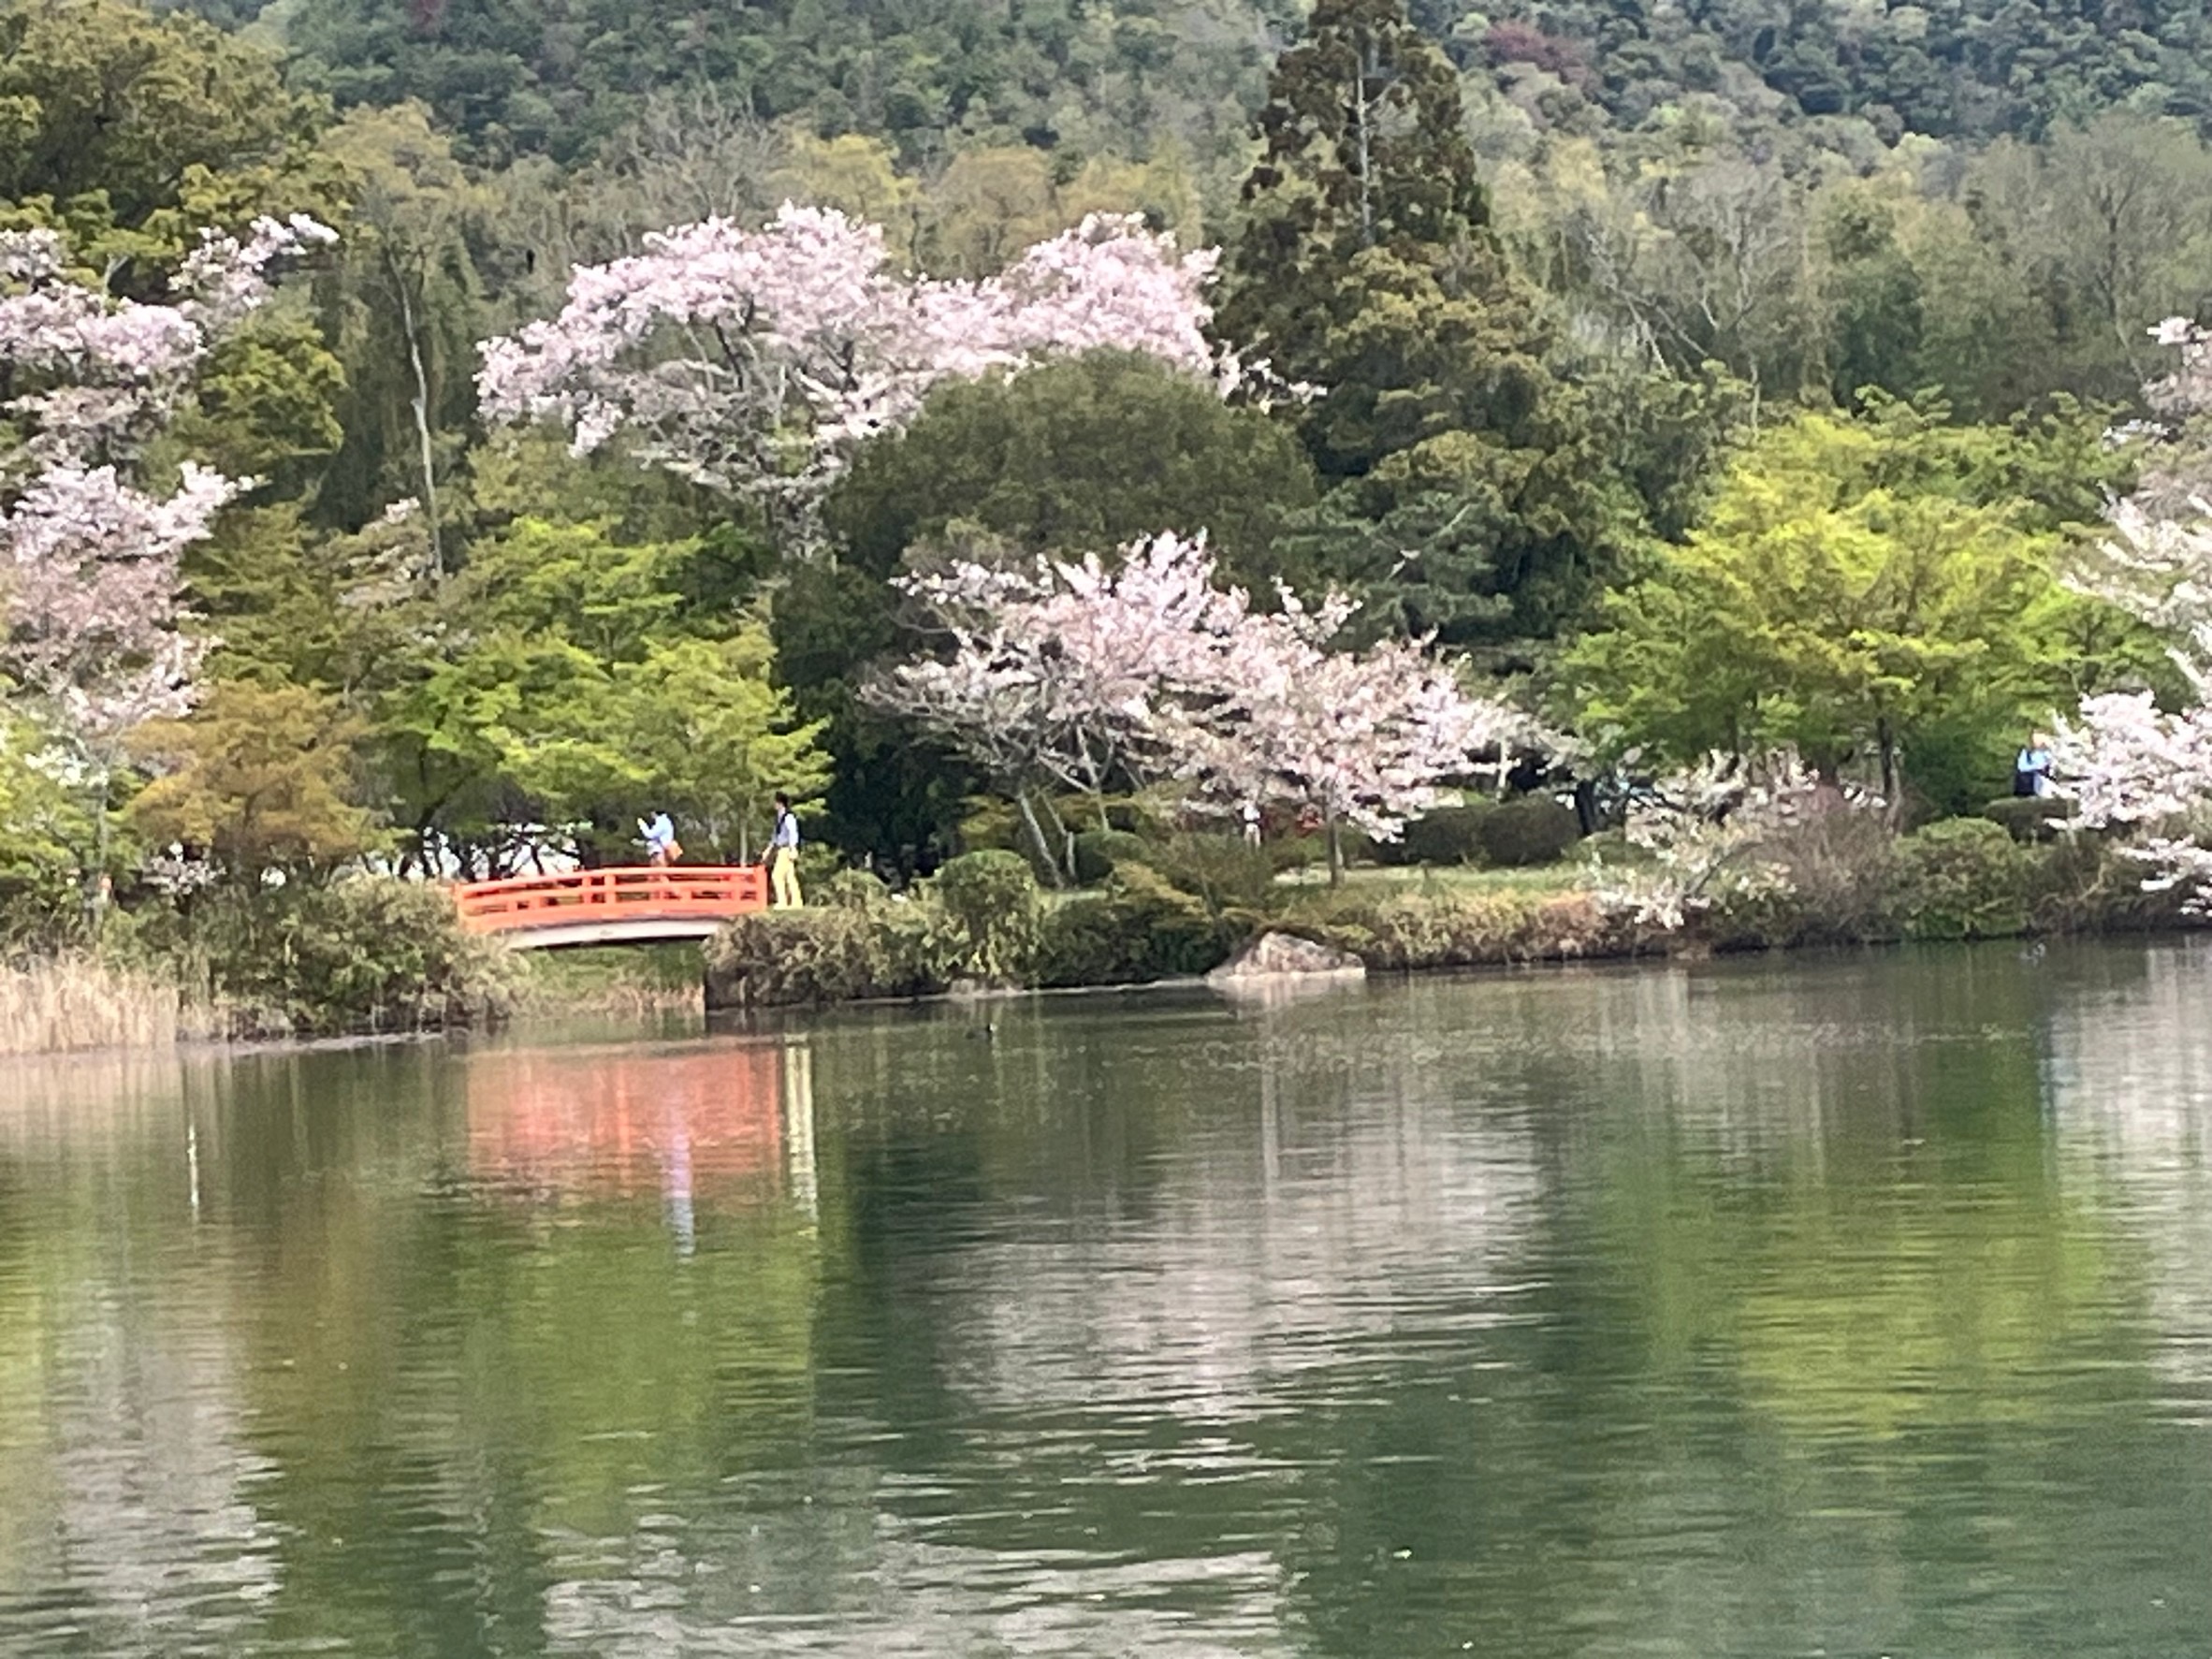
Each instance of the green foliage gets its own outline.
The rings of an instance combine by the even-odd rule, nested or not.
[[[1899,756],[1914,782],[1950,807],[1985,800],[2017,735],[2040,712],[2097,682],[2107,665],[2080,643],[2098,634],[2100,605],[2066,591],[2057,577],[2058,526],[2086,504],[2099,478],[2072,422],[2019,430],[1947,427],[1936,413],[1884,402],[1861,418],[1806,415],[1767,429],[1737,460],[1712,506],[1686,544],[1660,555],[1651,575],[1604,602],[1604,625],[1567,652],[1564,672],[1579,692],[1581,728],[1676,759],[1787,744],[1827,766],[1862,756],[1877,764],[1891,793]],[[1938,754],[1961,747],[1981,764],[1915,769],[1921,749]]]
[[[96,845],[97,828],[92,805],[63,782],[51,765],[41,764],[43,751],[39,732],[22,720],[0,718],[0,946],[51,948],[80,936],[85,919],[82,853]]]
[[[365,728],[327,695],[306,686],[236,681],[220,683],[187,719],[150,722],[134,734],[134,749],[161,772],[130,804],[130,821],[152,844],[175,843],[209,856],[235,879],[256,883],[269,869],[327,868],[360,855],[370,845],[369,817],[355,804],[355,741]]]
[[[1398,841],[1379,844],[1376,851],[1379,861],[1391,866],[1415,865],[1433,866],[1478,865],[1485,860],[1479,834],[1492,808],[1489,801],[1477,801],[1467,805],[1438,807],[1408,823]]]
[[[880,575],[896,573],[909,548],[943,535],[954,522],[982,529],[1026,552],[1101,552],[1159,531],[1206,531],[1228,570],[1247,582],[1270,574],[1272,544],[1289,517],[1311,503],[1316,491],[1310,469],[1290,436],[1260,412],[1230,405],[1192,377],[1132,354],[1099,351],[1016,374],[940,388],[905,434],[865,450],[830,504],[830,518],[862,566]]]
[[[1502,868],[1527,867],[1555,863],[1564,858],[1580,837],[1580,822],[1574,810],[1548,795],[1521,795],[1503,800],[1477,798],[1461,806],[1439,808],[1410,822],[1399,842],[1379,844],[1375,851],[1385,864],[1436,866],[1468,865]]]
[[[1079,832],[1074,839],[1073,872],[1078,882],[1089,887],[1104,881],[1122,865],[1143,862],[1148,851],[1146,842],[1136,834],[1116,830]]]
[[[731,107],[831,136],[859,129],[885,137],[911,160],[929,154],[943,133],[958,131],[987,143],[1068,144],[1075,155],[1107,147],[1104,139],[1152,130],[1201,153],[1234,145],[1244,95],[1256,89],[1261,64],[1252,13],[1220,0],[1206,0],[1195,17],[1143,0],[1103,15],[1064,7],[988,16],[939,0],[882,11],[816,6],[698,9],[673,0],[554,0],[518,11],[467,2],[416,7],[400,0],[308,0],[286,10],[286,36],[307,59],[301,70],[347,104],[421,99],[484,160],[542,151],[567,162],[598,149],[621,160],[638,124],[654,130],[653,89],[722,88]],[[211,9],[234,0],[200,0]]]
[[[1341,890],[1293,913],[1287,921],[1290,930],[1358,955],[1372,969],[1404,971],[1618,954],[1629,944],[1586,895],[1472,891],[1425,885],[1411,891]]]
[[[971,772],[956,754],[870,711],[859,702],[854,689],[876,662],[901,647],[891,589],[881,579],[842,563],[804,565],[788,573],[772,599],[772,622],[779,675],[802,720],[824,722],[819,741],[834,770],[820,833],[850,851],[890,858],[910,873],[929,851],[953,847],[965,804],[978,788]]]
[[[773,910],[737,919],[710,940],[706,948],[706,997],[709,1009],[787,1006],[919,996],[943,991],[950,983],[949,959],[956,948],[944,912],[933,904],[909,903],[866,910],[812,907],[795,910]]]
[[[941,906],[964,942],[958,967],[966,973],[992,983],[1016,983],[1027,971],[1037,947],[1040,892],[1029,864],[1015,852],[987,850],[964,854],[946,863],[928,884],[931,896]]]
[[[1897,852],[1903,903],[1911,937],[1925,939],[1961,939],[2004,938],[2019,934],[2027,928],[2030,877],[2035,858],[2001,825],[1982,819],[1960,818],[1927,826],[1903,838]]]
[[[1198,899],[1214,917],[1233,910],[1258,910],[1270,903],[1276,868],[1263,847],[1247,844],[1238,834],[1202,831],[1173,833],[1147,845],[1140,860],[1173,887]]]
[[[440,885],[356,875],[328,881],[294,880],[273,888],[240,888],[211,893],[184,913],[152,914],[138,933],[136,946],[175,965],[189,990],[218,1006],[229,1029],[240,1035],[308,1035],[427,1030],[478,1025],[501,1017],[510,1004],[515,980],[511,954],[502,946],[462,931],[450,896]]]
[[[873,911],[892,902],[894,895],[881,880],[868,871],[848,868],[837,868],[822,879],[805,882],[808,904],[864,912]]]
[[[2056,836],[2072,811],[2072,803],[2053,797],[2006,795],[1992,800],[1981,809],[1981,817],[2002,827],[2016,841],[2026,843],[2048,842]]]
[[[1547,865],[1562,860],[1580,837],[1580,822],[1573,809],[1549,795],[1523,795],[1494,803],[1479,822],[1478,841],[1483,862],[1492,867],[1513,868]]]
[[[425,778],[429,815],[454,833],[486,833],[459,814],[488,809],[504,793],[521,796],[557,824],[579,825],[586,841],[611,855],[630,847],[633,819],[662,808],[672,813],[688,850],[735,858],[763,845],[776,792],[808,801],[828,783],[828,764],[815,745],[821,726],[799,720],[789,694],[774,684],[774,648],[763,624],[716,616],[685,591],[702,554],[696,544],[620,545],[603,527],[523,518],[473,548],[470,568],[439,597],[455,642],[423,657],[386,696],[381,720],[397,741],[399,764]]]
[[[259,211],[331,211],[334,176],[311,156],[314,106],[284,90],[275,59],[194,17],[153,13],[120,0],[71,0],[63,6],[16,0],[0,9],[0,200],[31,206],[67,224],[87,259],[164,263],[189,248],[201,226],[235,227]]]
[[[1259,124],[1264,152],[1245,182],[1245,222],[1231,249],[1218,330],[1286,378],[1327,389],[1300,415],[1301,432],[1322,477],[1336,488],[1287,555],[1294,572],[1360,588],[1404,627],[1458,641],[1549,632],[1578,612],[1592,582],[1610,569],[1623,528],[1624,492],[1608,476],[1593,407],[1553,372],[1551,334],[1534,290],[1510,269],[1493,235],[1449,62],[1408,23],[1400,0],[1324,0],[1309,19],[1306,37],[1278,59]]]
[[[1045,912],[1038,952],[1038,982],[1049,986],[1131,983],[1201,974],[1227,960],[1247,934],[1210,910],[1202,900],[1172,885],[1142,864],[1119,866],[1103,892],[1072,896]]]

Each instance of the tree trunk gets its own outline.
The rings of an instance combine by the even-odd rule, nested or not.
[[[1898,816],[1901,808],[1897,788],[1897,747],[1894,732],[1886,717],[1877,721],[1877,738],[1879,749],[1881,784],[1885,810],[1893,818]]]
[[[1595,787],[1591,779],[1579,779],[1575,783],[1573,796],[1579,832],[1585,837],[1597,834],[1600,826]]]
[[[111,784],[111,768],[104,763],[97,767],[96,796],[94,803],[95,815],[95,853],[87,902],[91,936],[96,942],[102,935],[109,908],[109,889],[108,867],[111,840],[109,796]]]
[[[1048,794],[1041,797],[1046,814],[1050,817],[1053,832],[1060,846],[1061,855],[1056,869],[1066,884],[1072,884],[1078,880],[1074,850],[1075,838],[1074,833],[1060,815]]]
[[[1015,800],[1041,867],[1047,873],[1055,888],[1063,886],[1059,866],[1026,788],[1016,792]]]
[[[1345,874],[1340,824],[1334,810],[1330,808],[1325,815],[1329,867],[1329,880],[1332,887],[1341,886]]]
[[[407,279],[387,247],[385,259],[398,298],[415,385],[412,406],[418,444],[422,488],[421,507],[428,530],[433,579],[441,584],[444,575],[439,510],[434,473],[434,450],[429,417],[429,386]]]
[[[1362,247],[1371,248],[1375,245],[1373,197],[1371,126],[1367,92],[1367,80],[1374,67],[1375,51],[1372,44],[1365,44],[1356,69],[1355,98],[1355,119],[1358,134],[1360,186],[1360,206]]]

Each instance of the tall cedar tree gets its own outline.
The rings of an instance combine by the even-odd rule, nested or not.
[[[1218,324],[1222,336],[1286,378],[1321,390],[1300,413],[1301,434],[1331,494],[1307,534],[1284,549],[1296,576],[1350,583],[1410,630],[1437,629],[1458,642],[1549,633],[1577,609],[1602,568],[1619,511],[1586,400],[1547,366],[1552,342],[1535,293],[1511,272],[1490,226],[1450,63],[1410,24],[1400,0],[1320,0],[1304,40],[1279,59],[1258,126],[1264,152],[1244,184],[1245,222],[1231,253]]]

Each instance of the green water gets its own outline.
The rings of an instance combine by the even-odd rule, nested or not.
[[[1041,1001],[969,1011],[884,1011],[764,1033],[598,1042],[579,1034],[245,1055],[22,1063],[0,1073],[0,1652],[8,1654],[1673,1655],[2202,1655],[2212,1649],[2212,951],[2132,947],[1855,957],[1419,982],[1256,1007],[1181,996]]]

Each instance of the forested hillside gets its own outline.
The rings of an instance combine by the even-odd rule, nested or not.
[[[1257,102],[1269,59],[1297,23],[1296,7],[1230,0],[1113,7],[1065,0],[992,6],[952,0],[866,5],[799,0],[728,8],[612,0],[280,0],[259,13],[232,0],[206,0],[195,8],[231,27],[255,22],[304,57],[303,75],[347,103],[422,99],[480,156],[542,151],[571,160],[604,141],[649,91],[706,79],[768,119],[796,117],[826,136],[849,130],[887,138],[910,161],[979,141],[1126,148],[1170,133],[1213,155]],[[1490,71],[1544,101],[1550,123],[1632,130],[1692,95],[1717,95],[1746,117],[1784,122],[1856,119],[1885,143],[1910,132],[1976,145],[2004,136],[2036,138],[2114,108],[2201,120],[2212,114],[2212,25],[2202,4],[2077,5],[1991,0],[1928,6],[1736,0],[1726,4],[1508,4],[1487,9],[1427,0],[1413,18],[1465,70]]]

